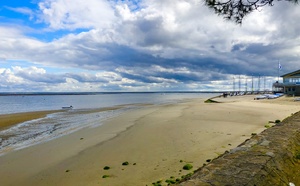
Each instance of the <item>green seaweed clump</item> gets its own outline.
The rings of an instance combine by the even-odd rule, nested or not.
[[[267,124],[266,123],[265,128],[270,128],[271,126]]]
[[[189,170],[193,168],[194,167],[190,164],[187,164],[183,166],[184,171],[185,170]]]
[[[103,175],[102,178],[109,178],[111,176],[109,175]]]
[[[161,182],[163,181],[160,180],[151,184],[154,186],[162,186]]]
[[[189,173],[180,177],[183,179],[186,179],[192,176],[193,174],[194,173]]]
[[[176,181],[172,179],[167,179],[165,182],[169,184],[176,184]]]
[[[300,160],[300,151],[297,151],[295,155],[295,158],[299,160]]]

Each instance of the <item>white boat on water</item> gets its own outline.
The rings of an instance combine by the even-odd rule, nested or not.
[[[73,106],[72,105],[68,107],[62,107],[62,109],[69,110],[69,109],[73,109]]]

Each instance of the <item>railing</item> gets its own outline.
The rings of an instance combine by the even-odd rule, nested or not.
[[[296,85],[300,85],[300,82],[288,82],[284,83],[273,83],[273,86],[278,87],[291,86]]]

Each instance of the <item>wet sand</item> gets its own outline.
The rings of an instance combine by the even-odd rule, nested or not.
[[[59,112],[63,111],[61,110],[53,110],[51,111],[44,111],[32,112],[16,113],[0,115],[0,130],[2,130],[13,125],[15,125],[19,123],[45,117],[48,114]]]
[[[224,103],[204,103],[204,99],[197,99],[178,104],[154,106],[149,105],[142,109],[128,112],[124,114],[106,121],[104,125],[94,128],[87,128],[51,141],[7,154],[0,157],[0,179],[2,185],[67,185],[94,185],[115,186],[150,185],[159,180],[163,181],[172,177],[178,178],[202,166],[209,159],[213,159],[225,151],[235,147],[250,137],[252,133],[258,133],[264,130],[269,121],[281,120],[300,110],[299,103],[293,102],[291,98],[281,98],[274,100],[253,100],[254,96],[238,96],[240,97],[219,98],[215,99]],[[185,163],[190,163],[195,167],[188,171],[181,169]],[[121,164],[126,161],[130,163],[126,166]],[[109,166],[110,170],[104,170],[104,166]],[[101,177],[108,174],[108,178]]]

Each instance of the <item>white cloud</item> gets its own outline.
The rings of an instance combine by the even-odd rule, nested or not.
[[[108,1],[104,0],[71,0],[73,1],[65,0],[45,0],[39,3],[39,7],[41,12],[40,19],[48,24],[51,29],[59,30],[60,29],[68,29],[72,30],[80,28],[101,28],[109,26],[115,19],[113,10]]]
[[[122,20],[127,21],[131,21],[135,20],[135,16],[134,13],[132,13],[127,4],[120,4],[116,6],[116,15],[122,18]]]
[[[37,76],[38,75],[42,75],[46,73],[46,70],[42,68],[32,67],[25,68],[25,69],[18,66],[14,66],[16,67],[12,67],[12,68],[15,73],[19,73]]]
[[[26,7],[19,7],[15,8],[13,7],[9,7],[5,6],[6,8],[12,11],[27,15],[29,15],[31,20],[32,20],[34,16],[34,12],[30,9]]]
[[[0,69],[1,84],[3,85],[7,85],[9,86],[11,84],[17,85],[16,84],[24,83],[23,79],[14,75],[14,73],[9,69],[2,69],[4,68]]]

